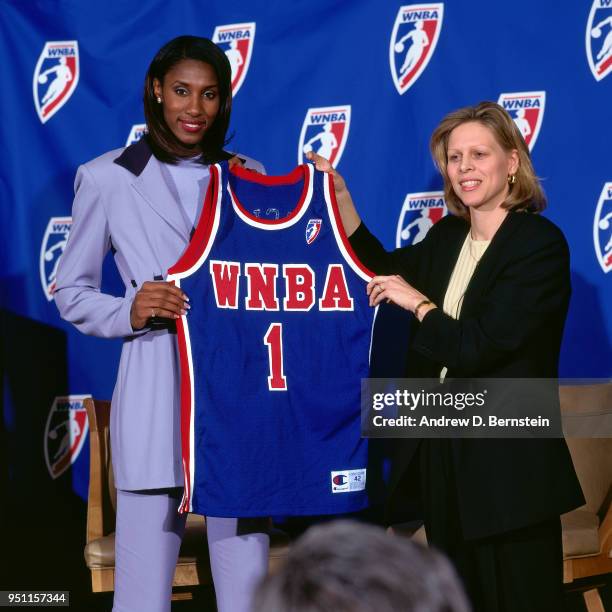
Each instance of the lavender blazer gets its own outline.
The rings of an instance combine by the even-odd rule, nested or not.
[[[111,151],[79,167],[76,178],[72,229],[58,269],[55,301],[62,317],[84,333],[102,337],[124,339],[117,379],[112,399],[111,434],[114,473],[118,489],[131,490],[183,486],[180,435],[178,356],[175,334],[166,329],[133,331],[130,322],[130,308],[135,295],[143,282],[166,277],[167,269],[176,262],[188,244],[191,229],[164,180],[159,163],[144,139],[127,148]],[[126,290],[122,298],[100,292],[103,259],[111,249]],[[263,172],[263,167],[256,161],[246,158],[246,167]]]

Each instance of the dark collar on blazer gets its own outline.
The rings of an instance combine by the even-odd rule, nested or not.
[[[123,167],[136,176],[140,176],[140,175],[148,163],[152,155],[152,153],[145,136],[138,141],[125,148],[119,157],[114,160],[115,163]]]
[[[123,167],[136,176],[140,176],[153,154],[151,149],[145,136],[135,143],[125,148],[119,157],[114,160],[115,163]],[[222,161],[228,160],[235,155],[226,151],[222,151],[213,159],[209,163],[215,163]],[[240,158],[244,164],[246,160]]]

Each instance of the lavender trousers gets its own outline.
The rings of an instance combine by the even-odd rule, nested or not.
[[[169,612],[173,577],[185,525],[186,515],[178,515],[178,508],[183,489],[160,489],[145,491],[117,491],[117,511],[115,551],[115,589],[113,612]],[[261,532],[250,532],[261,528],[261,520],[207,517],[207,537],[218,612],[250,612],[252,595],[257,584],[267,571],[269,543],[268,535]]]

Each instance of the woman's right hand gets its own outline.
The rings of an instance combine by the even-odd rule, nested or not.
[[[148,319],[158,317],[176,319],[185,314],[190,307],[188,298],[181,289],[172,283],[163,281],[148,281],[143,283],[136,295],[132,304],[130,314],[131,325],[134,331],[144,328]]]
[[[314,163],[316,169],[328,173],[333,177],[334,191],[340,214],[346,235],[349,236],[360,226],[361,220],[357,212],[350,194],[343,178],[333,167],[330,161],[311,151],[305,154],[307,158]]]
[[[312,151],[305,154],[308,159],[313,162],[317,170],[331,174],[333,178],[336,197],[342,196],[347,190],[346,184],[343,178],[333,167],[330,161]]]

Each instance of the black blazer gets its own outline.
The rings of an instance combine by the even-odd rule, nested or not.
[[[440,307],[429,312],[420,324],[415,319],[408,352],[406,377],[431,378],[438,376],[443,365],[448,368],[447,377],[556,378],[563,330],[571,291],[568,247],[562,232],[552,222],[537,214],[509,212],[477,266],[465,293],[459,320],[446,315],[441,308],[451,275],[470,225],[459,217],[447,216],[433,226],[421,243],[388,253],[362,223],[349,241],[361,261],[377,274],[399,274]],[[461,525],[465,538],[484,537],[546,520],[582,505],[584,500],[565,441],[561,439],[454,439],[449,441],[456,482]],[[391,515],[399,497],[398,485],[415,453],[415,441],[401,440],[392,467],[388,505]]]

